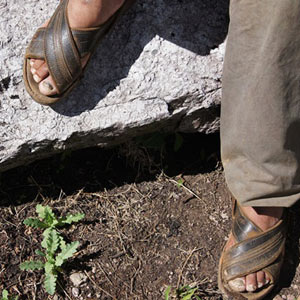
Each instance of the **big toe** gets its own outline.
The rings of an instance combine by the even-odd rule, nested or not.
[[[39,83],[39,89],[41,93],[47,96],[49,96],[57,94],[57,90],[56,89],[53,81],[51,77],[49,75],[48,77]]]
[[[238,278],[234,279],[228,282],[229,285],[232,290],[238,292],[245,292],[246,290],[246,283],[245,278]]]

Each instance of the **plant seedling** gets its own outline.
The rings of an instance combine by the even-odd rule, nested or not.
[[[1,300],[18,300],[18,296],[9,296],[9,295],[8,291],[4,289],[2,292],[2,296]]]
[[[36,250],[36,254],[44,258],[43,260],[29,261],[22,262],[20,266],[21,270],[40,270],[44,268],[45,273],[44,286],[46,291],[52,296],[55,292],[58,273],[62,271],[62,265],[70,258],[71,258],[76,251],[79,245],[78,241],[67,244],[56,228],[75,222],[79,222],[85,215],[80,213],[73,215],[70,214],[65,217],[57,218],[49,206],[36,205],[36,211],[39,217],[40,218],[29,218],[24,221],[24,224],[36,228],[45,229],[42,235],[44,237],[41,245],[46,251]]]
[[[186,286],[176,289],[176,299],[181,300],[191,300],[193,299],[198,300],[202,300],[195,294],[197,291],[197,287],[193,288],[192,288],[189,286]],[[165,300],[170,300],[171,286],[168,286],[165,292]]]

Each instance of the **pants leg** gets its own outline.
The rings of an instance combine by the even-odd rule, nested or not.
[[[221,151],[227,184],[234,197],[244,206],[279,206],[288,207],[294,204],[300,197],[300,0],[231,0],[230,9],[230,22],[223,74],[223,94],[221,114]]]

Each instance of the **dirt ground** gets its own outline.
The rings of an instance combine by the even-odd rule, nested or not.
[[[172,292],[183,286],[197,287],[197,295],[202,299],[218,300],[223,299],[217,287],[217,271],[219,255],[230,229],[231,213],[231,204],[230,195],[225,185],[222,167],[220,161],[218,135],[205,136],[199,135],[167,136],[158,134],[108,150],[94,148],[74,152],[70,152],[1,174],[0,207],[0,292],[5,288],[22,300],[69,299],[164,299],[164,293],[168,286],[172,286]],[[74,258],[67,262],[59,279],[59,286],[54,297],[47,295],[42,285],[43,275],[41,271],[28,272],[19,270],[19,264],[27,259],[36,257],[35,250],[40,249],[41,231],[27,228],[23,223],[25,218],[35,216],[35,207],[37,203],[51,206],[57,214],[83,212],[86,216],[80,223],[60,230],[68,242],[79,240],[80,246]],[[299,238],[300,234],[299,217],[300,208],[296,207],[291,210],[290,227],[287,246],[287,252],[280,285],[268,299],[272,299],[277,293],[284,299],[293,300],[299,296],[300,271],[297,267],[299,263]],[[75,272],[83,272],[88,280],[75,291],[69,276]],[[182,299],[177,297],[173,294],[172,299]]]

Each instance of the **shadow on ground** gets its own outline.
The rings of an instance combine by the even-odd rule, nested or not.
[[[146,180],[154,180],[163,171],[169,176],[192,174],[212,171],[219,162],[219,134],[210,135],[198,134],[176,134],[168,135],[158,132],[148,136],[140,137],[127,143],[111,149],[91,148],[60,154],[48,159],[38,161],[29,165],[10,170],[1,174],[0,206],[15,205],[26,203],[41,197],[58,198],[60,194],[69,195],[75,194],[80,190],[87,192],[96,192],[116,187],[128,183],[136,183]]]

